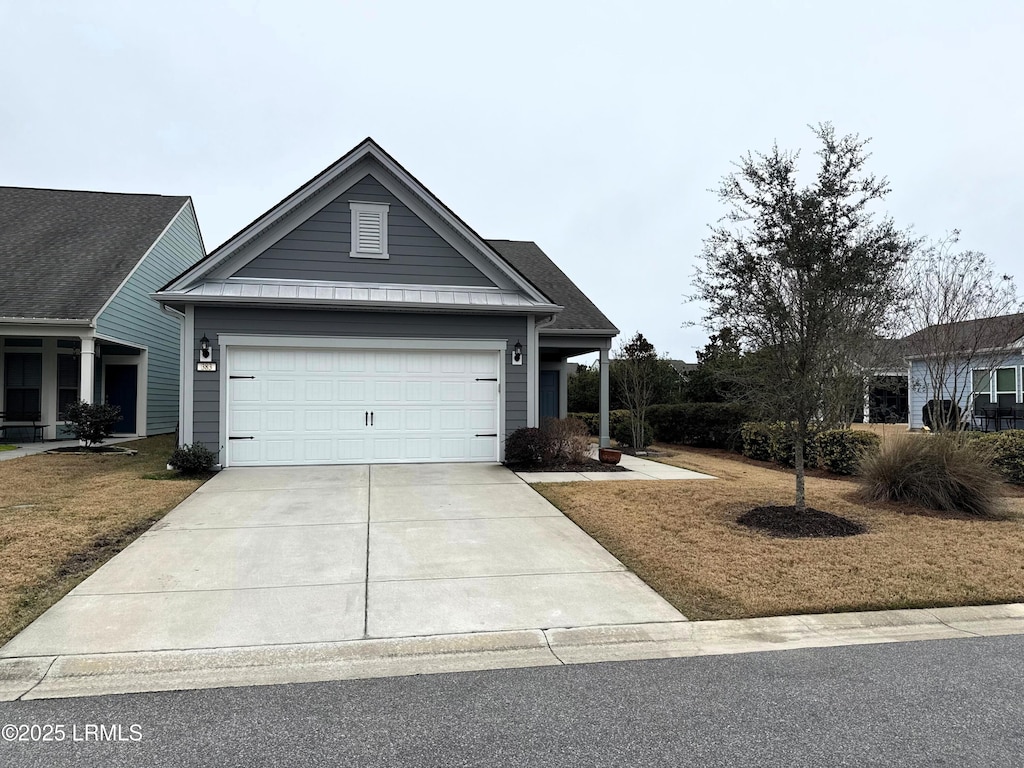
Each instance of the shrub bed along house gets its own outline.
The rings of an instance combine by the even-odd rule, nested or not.
[[[506,438],[505,455],[505,463],[512,466],[527,468],[542,468],[561,465],[580,465],[590,462],[590,441],[586,426],[582,420],[572,417],[564,419],[546,419],[541,428],[521,428],[516,430]]]

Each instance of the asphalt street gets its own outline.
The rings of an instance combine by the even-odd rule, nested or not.
[[[1024,636],[1007,636],[542,668],[308,684],[0,703],[0,724],[12,725],[30,741],[0,741],[0,766],[7,768],[73,766],[225,766],[603,766],[1019,766],[1024,764]],[[63,741],[31,741],[57,729],[63,725]]]

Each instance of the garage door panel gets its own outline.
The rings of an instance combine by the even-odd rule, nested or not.
[[[378,462],[489,461],[497,460],[498,390],[496,381],[476,382],[476,378],[497,378],[502,358],[497,352],[335,350],[311,349],[244,349],[227,350],[227,373],[254,377],[229,380],[227,408],[229,435],[247,439],[229,440],[228,455],[230,465],[271,465]]]

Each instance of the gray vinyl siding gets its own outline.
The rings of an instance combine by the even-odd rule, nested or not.
[[[145,347],[148,351],[147,406],[146,432],[150,435],[173,432],[178,424],[180,365],[180,323],[162,310],[149,295],[205,256],[191,201],[178,212],[169,227],[157,241],[143,261],[98,317],[96,328],[98,333],[132,346]]]
[[[221,350],[218,339],[220,334],[267,335],[267,346],[274,346],[274,336],[389,338],[474,339],[507,340],[509,351],[519,340],[524,346],[523,365],[512,366],[510,352],[505,353],[505,407],[504,422],[506,435],[527,424],[527,356],[532,352],[527,347],[527,322],[524,316],[431,315],[408,313],[354,312],[316,310],[235,308],[197,306],[195,310],[195,337],[191,346],[197,363],[200,337],[205,333],[211,341],[213,360],[221,363]],[[194,441],[204,443],[211,451],[220,452],[224,447],[225,439],[220,433],[220,372],[197,372],[192,364],[188,369],[194,377]]]
[[[433,284],[463,286],[494,286],[492,282],[427,224],[402,203],[371,175],[367,175],[236,273],[237,277],[413,284]],[[351,201],[388,203],[388,259],[351,258]]]

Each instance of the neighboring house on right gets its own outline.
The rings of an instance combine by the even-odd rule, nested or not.
[[[977,429],[992,430],[1024,427],[1024,313],[1020,313],[929,327],[904,338],[901,342],[908,365],[909,387],[909,425],[912,430],[931,426],[936,408],[928,404],[935,402],[945,403],[946,412],[957,413],[950,405],[956,404],[961,419]]]

